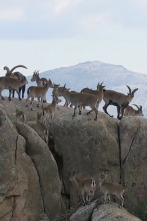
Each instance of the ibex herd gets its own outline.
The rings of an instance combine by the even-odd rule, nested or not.
[[[142,106],[135,105],[137,108],[137,110],[130,106],[129,105],[133,98],[135,93],[138,89],[137,87],[133,90],[127,85],[126,85],[129,91],[128,95],[112,90],[106,90],[102,82],[97,85],[97,90],[94,90],[87,88],[82,89],[81,92],[72,91],[64,86],[60,88],[60,85],[53,84],[51,80],[47,80],[46,78],[39,78],[39,71],[34,71],[31,81],[36,81],[37,86],[30,86],[27,90],[27,97],[26,102],[27,102],[26,106],[28,106],[28,101],[31,97],[30,106],[32,111],[33,109],[32,105],[34,98],[38,98],[38,102],[37,106],[39,107],[39,103],[41,102],[43,111],[42,110],[43,115],[47,115],[47,112],[53,118],[55,110],[55,105],[60,101],[62,101],[57,98],[61,96],[65,98],[65,105],[63,106],[68,106],[70,103],[70,107],[74,106],[74,112],[72,116],[75,117],[77,108],[79,109],[79,114],[83,113],[82,112],[82,108],[85,108],[87,105],[91,110],[87,112],[87,115],[91,113],[92,111],[95,112],[95,116],[94,120],[97,120],[99,105],[103,99],[104,103],[103,109],[105,113],[111,117],[114,117],[108,113],[107,109],[109,105],[117,106],[117,117],[120,121],[123,116],[143,116]],[[9,89],[9,100],[11,100],[11,93],[13,89],[13,98],[14,96],[14,92],[17,91],[19,100],[21,100],[20,93],[22,90],[22,98],[24,98],[25,86],[28,82],[25,76],[19,72],[14,72],[15,69],[20,68],[27,68],[23,65],[18,65],[10,69],[5,65],[4,70],[6,70],[6,74],[4,77],[0,77],[0,96],[3,100],[5,98],[1,94],[4,89]],[[43,107],[43,103],[46,102],[46,94],[49,88],[53,88],[53,98],[52,104],[47,107]],[[56,90],[56,95],[54,92]]]
[[[27,124],[32,127],[47,144],[48,144],[49,131],[46,125],[47,120],[49,119],[52,121],[54,117],[57,104],[62,101],[58,97],[64,97],[65,101],[64,106],[70,107],[74,106],[74,112],[72,116],[75,117],[77,108],[79,109],[79,114],[83,113],[81,109],[87,106],[91,108],[87,113],[87,115],[93,111],[95,114],[94,120],[97,120],[99,104],[103,101],[105,103],[103,107],[104,112],[111,117],[113,117],[107,111],[108,105],[113,105],[117,107],[117,117],[120,121],[123,116],[143,116],[142,107],[134,104],[138,110],[136,110],[129,105],[133,98],[135,93],[138,89],[137,87],[133,90],[127,85],[126,85],[129,91],[127,95],[113,90],[106,90],[103,83],[98,83],[96,91],[88,88],[81,89],[81,92],[72,91],[68,88],[66,88],[66,85],[62,86],[53,83],[50,79],[48,80],[44,78],[39,78],[39,71],[34,71],[31,81],[35,81],[37,85],[35,86],[30,86],[27,90],[27,94],[26,105],[28,108],[28,102],[31,98],[30,105],[32,112],[33,108],[32,106],[34,98],[37,98],[38,102],[37,106],[39,107],[39,103],[41,103],[41,113],[37,113],[36,121],[32,122],[27,121],[25,113],[21,110],[16,108],[16,122],[20,121]],[[121,184],[109,182],[106,180],[110,172],[111,171],[105,170],[101,173],[99,181],[93,178],[86,177],[82,177],[80,173],[74,173],[70,180],[74,186],[79,189],[80,196],[84,204],[89,202],[94,196],[98,186],[104,194],[104,203],[106,203],[107,199],[110,200],[110,194],[114,195],[121,200],[121,205],[123,208],[124,200],[123,194],[124,192],[124,188]],[[28,82],[25,76],[19,72],[14,72],[15,69],[20,68],[27,68],[23,65],[18,65],[10,69],[6,65],[3,69],[6,70],[6,75],[0,78],[0,96],[3,101],[4,99],[1,93],[5,89],[9,89],[9,100],[11,100],[11,93],[13,90],[13,98],[16,90],[19,100],[21,100],[20,94],[22,90],[22,98],[24,98],[25,87]],[[46,101],[46,94],[49,88],[52,88],[52,102],[49,104],[44,104]]]

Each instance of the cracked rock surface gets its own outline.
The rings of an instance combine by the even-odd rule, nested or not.
[[[28,120],[35,120],[38,109],[34,107],[32,112],[25,107],[25,102],[15,99],[10,102],[3,101],[0,105],[0,196],[0,220],[5,221],[32,221],[53,220],[61,215],[62,210],[66,211],[71,207],[76,207],[79,203],[79,195],[77,191],[70,181],[70,177],[74,172],[80,172],[85,176],[92,177],[98,179],[102,168],[106,168],[111,170],[111,174],[109,181],[121,183],[125,186],[125,200],[124,207],[134,215],[139,207],[145,202],[147,194],[147,178],[146,174],[147,156],[147,119],[139,117],[124,117],[121,121],[111,118],[103,113],[99,113],[97,122],[93,120],[94,114],[87,116],[85,110],[82,111],[82,115],[78,115],[72,119],[73,109],[64,107],[58,106],[56,111],[54,120],[51,128],[49,128],[52,133],[52,144],[50,141],[48,147],[35,131],[25,124],[19,123],[15,124],[15,111],[16,103],[25,112]],[[93,211],[91,204],[85,212],[88,220],[97,221],[98,212],[106,210],[110,207],[115,213],[115,206],[112,204],[100,205]],[[71,219],[76,220],[76,214],[78,218],[83,214],[86,207],[84,207],[72,215]],[[98,200],[102,193],[98,188],[95,196]],[[112,198],[112,200],[120,204],[120,200]],[[102,220],[106,221],[108,217],[104,215]],[[121,220],[118,215],[117,220]]]

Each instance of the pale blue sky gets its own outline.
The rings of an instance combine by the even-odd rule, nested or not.
[[[122,65],[130,70],[137,72],[147,73],[147,0],[40,0],[0,0],[0,76],[5,74],[3,68],[6,64],[10,68],[18,64],[22,64],[28,67],[28,70],[22,70],[27,75],[31,75],[35,69],[43,71],[60,67],[74,65],[81,62],[97,60],[109,63]]]

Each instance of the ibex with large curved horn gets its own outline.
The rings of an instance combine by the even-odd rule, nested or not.
[[[24,80],[25,78],[25,76],[19,72],[13,72],[14,70],[21,67],[22,68],[26,68],[27,70],[27,67],[23,65],[16,65],[18,66],[14,66],[11,70],[6,66],[5,65],[4,70],[8,71],[7,72],[5,76],[7,77],[11,77],[15,78],[19,80]],[[27,84],[22,85],[19,89],[19,95],[21,92],[22,90],[22,98],[24,98],[25,89],[25,85]],[[12,90],[9,90],[9,99],[11,99],[11,92]],[[15,90],[13,90],[13,97],[14,97]]]
[[[4,101],[4,99],[1,94],[4,89],[14,90],[18,93],[18,97],[20,101],[21,100],[20,95],[19,88],[25,84],[27,83],[27,79],[25,77],[21,80],[15,79],[17,78],[5,77],[0,77],[0,96]],[[9,94],[9,100],[11,100],[11,96]]]
[[[105,113],[107,114],[111,117],[113,117],[113,115],[110,115],[107,111],[107,109],[109,105],[113,105],[117,107],[117,117],[118,119],[122,119],[124,111],[124,110],[132,100],[134,97],[135,92],[139,89],[137,88],[132,91],[131,92],[131,88],[127,85],[126,85],[129,90],[129,93],[126,95],[122,93],[111,90],[104,90],[104,94],[103,99],[105,103],[105,105],[103,107]]]

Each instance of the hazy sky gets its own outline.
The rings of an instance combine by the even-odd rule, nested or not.
[[[97,60],[113,64],[118,64],[122,65],[130,70],[137,72],[147,73],[147,0],[40,0],[0,0],[0,76],[5,74],[3,68],[5,65],[11,68],[19,63],[27,66],[29,70],[23,72],[27,75],[31,75],[35,69],[43,71],[60,67],[74,65],[81,62]]]

